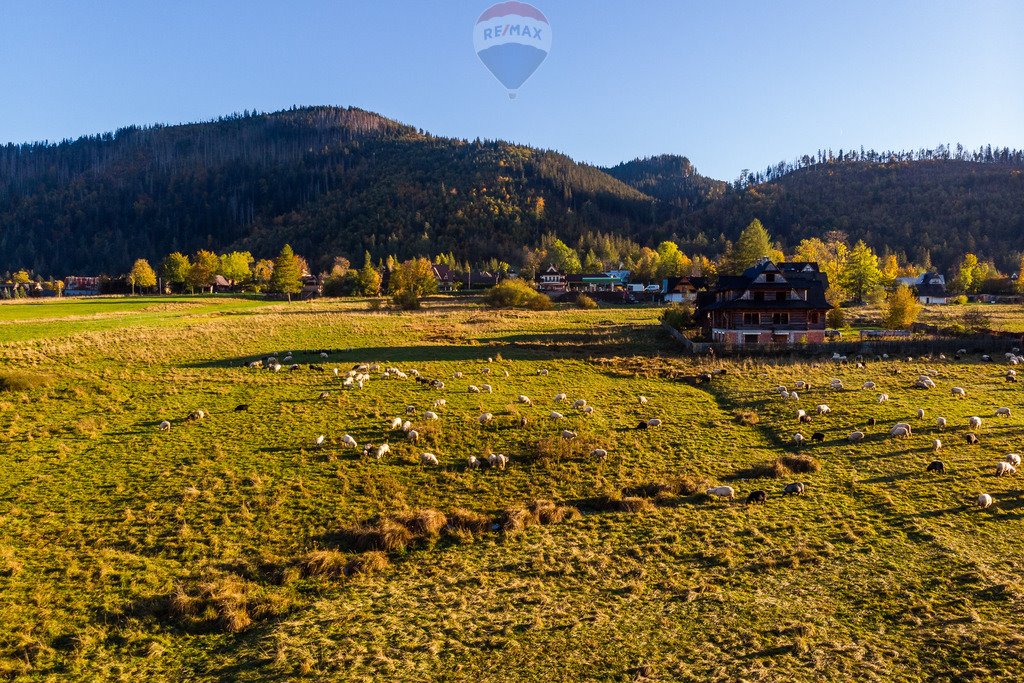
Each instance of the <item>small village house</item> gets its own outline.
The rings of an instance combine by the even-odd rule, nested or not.
[[[766,258],[737,276],[720,276],[712,290],[697,294],[697,318],[702,322],[706,335],[714,341],[736,345],[817,343],[825,340],[825,316],[830,307],[824,296],[828,287],[828,276],[820,271],[816,263],[797,262],[776,264]]]

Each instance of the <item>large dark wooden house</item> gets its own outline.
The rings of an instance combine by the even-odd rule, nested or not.
[[[791,344],[825,341],[825,315],[830,308],[825,296],[828,285],[827,275],[819,271],[817,263],[798,262],[777,264],[765,259],[738,276],[721,276],[711,290],[697,294],[697,316],[712,341],[740,345],[763,344]]]

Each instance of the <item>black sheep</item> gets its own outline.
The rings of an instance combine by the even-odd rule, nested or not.
[[[765,504],[767,496],[765,491],[761,490],[757,490],[750,493],[746,499],[746,504]]]
[[[649,427],[647,421],[640,421],[636,427],[636,429],[648,429]]]
[[[246,404],[240,404],[233,409],[237,412],[242,411],[248,411],[250,405]]]
[[[980,442],[978,438],[974,433],[969,433],[965,435],[965,439],[968,445],[976,445]]]
[[[815,432],[812,436],[812,441],[819,442],[823,442],[825,438],[825,434],[821,432]]]
[[[876,419],[872,417],[867,419],[867,425],[869,426],[875,426],[876,424]]]
[[[933,460],[926,468],[926,472],[937,472],[941,474],[945,474],[945,470],[944,463],[940,460]]]

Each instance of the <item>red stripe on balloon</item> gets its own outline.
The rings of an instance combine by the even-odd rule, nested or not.
[[[478,23],[487,20],[508,15],[516,15],[531,18],[548,23],[544,14],[531,5],[521,2],[511,1],[494,5],[486,10],[478,19]]]

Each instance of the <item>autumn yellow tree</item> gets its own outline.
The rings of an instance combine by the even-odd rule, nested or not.
[[[889,329],[907,329],[917,320],[923,307],[908,287],[900,284],[888,297],[883,310],[884,326]]]

